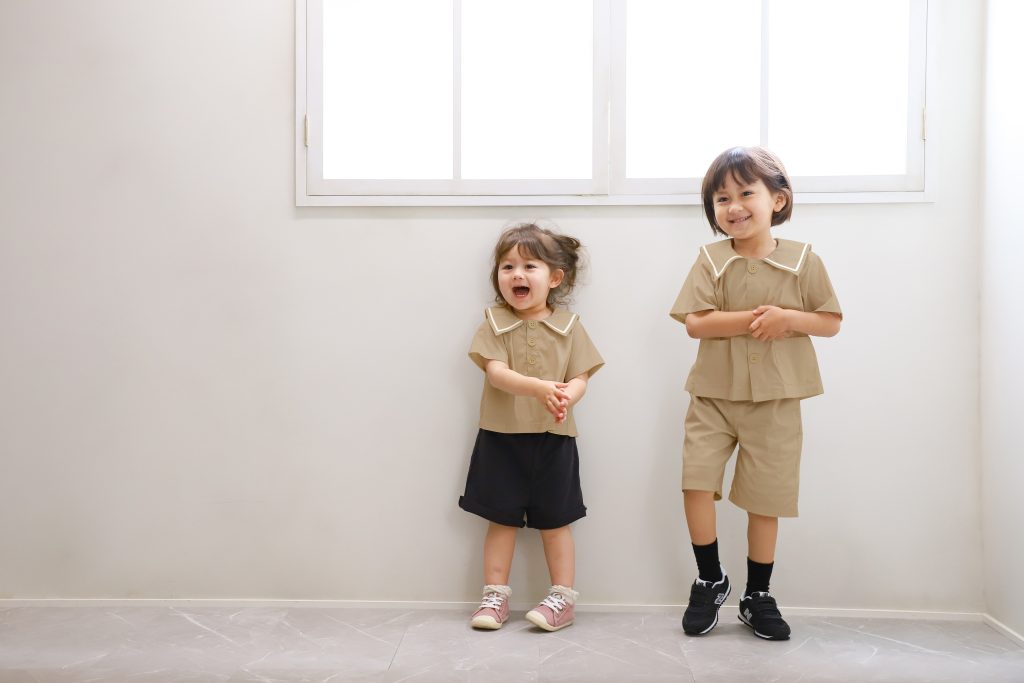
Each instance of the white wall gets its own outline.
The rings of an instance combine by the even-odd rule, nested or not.
[[[982,314],[981,337],[982,359],[981,411],[984,480],[983,507],[985,562],[985,601],[988,613],[1018,633],[1024,633],[1024,543],[1024,496],[1020,495],[1024,474],[1020,429],[1020,387],[1024,379],[1024,361],[1020,356],[1020,341],[1024,333],[1020,294],[1024,289],[1024,278],[1020,266],[1020,256],[1024,251],[1024,234],[1019,217],[1024,139],[1020,126],[1024,115],[1024,99],[1020,91],[1019,67],[1024,61],[1024,49],[1017,31],[1024,22],[1024,6],[1013,0],[988,0],[985,102],[984,233],[982,256]]]
[[[477,597],[483,522],[457,509],[474,432],[481,375],[464,355],[489,294],[486,259],[501,225],[511,218],[548,217],[588,245],[593,267],[576,306],[608,362],[578,410],[588,518],[577,525],[578,586],[586,603],[682,604],[694,572],[678,492],[685,375],[697,346],[666,314],[699,245],[713,239],[695,207],[299,209],[293,201],[293,10],[291,2],[21,1],[0,3],[0,301],[4,330],[0,338],[0,541],[0,597],[219,597],[459,601]],[[978,389],[978,208],[982,14],[972,1],[934,1],[940,90],[932,94],[931,133],[937,140],[937,201],[908,205],[799,206],[780,236],[811,241],[828,265],[847,317],[841,335],[817,344],[827,395],[807,401],[801,519],[783,522],[774,588],[784,605],[965,611],[982,609]],[[529,601],[547,585],[537,536],[525,533],[512,578],[518,600]],[[725,565],[739,581],[744,573],[745,517],[726,503],[719,508]]]

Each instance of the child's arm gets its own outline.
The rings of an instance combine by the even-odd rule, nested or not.
[[[838,314],[829,312],[810,312],[791,309],[786,309],[763,304],[753,311],[755,319],[748,328],[754,338],[763,341],[771,341],[789,336],[795,332],[811,336],[830,337],[838,333],[841,325],[841,318]]]
[[[564,417],[565,407],[572,397],[565,391],[569,384],[525,376],[508,368],[506,363],[495,360],[488,360],[485,370],[488,380],[493,387],[514,395],[532,397],[539,401],[551,415],[558,419],[560,415]]]
[[[687,314],[685,320],[686,329],[689,336],[696,339],[733,337],[745,335],[750,333],[750,326],[755,320],[755,314],[749,311],[729,312],[714,310],[706,310]]]

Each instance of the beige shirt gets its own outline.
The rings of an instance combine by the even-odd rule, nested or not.
[[[670,313],[677,321],[684,322],[687,314],[706,310],[751,311],[761,305],[774,305],[782,308],[813,312],[842,313],[823,263],[807,243],[779,239],[775,250],[763,259],[746,259],[734,251],[731,239],[703,246]],[[738,401],[763,401],[784,398],[803,398],[821,394],[823,390],[816,357],[810,338],[803,334],[768,342],[758,341],[748,334],[736,337],[701,339],[696,361],[684,386],[692,395]]]
[[[485,322],[477,329],[468,356],[483,370],[490,359],[503,362],[512,370],[526,376],[565,382],[584,373],[594,374],[605,363],[580,323],[577,314],[558,309],[544,320],[521,320],[505,306],[496,306],[485,310]],[[556,424],[553,416],[533,397],[513,395],[494,387],[485,379],[480,412],[480,428],[505,433],[552,433],[576,437],[577,433],[571,407],[564,423]]]

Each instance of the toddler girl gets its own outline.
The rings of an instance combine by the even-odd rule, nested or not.
[[[573,589],[575,568],[574,546],[569,524],[587,514],[581,492],[573,406],[583,398],[589,379],[604,363],[575,314],[556,306],[564,303],[576,281],[579,269],[580,241],[530,224],[520,224],[503,232],[496,245],[491,279],[498,304],[487,309],[470,347],[469,356],[486,374],[481,404],[479,428],[460,507],[489,521],[484,544],[484,578],[483,601],[470,620],[473,628],[499,629],[509,617],[509,576],[518,528],[525,526],[539,529],[552,585],[547,596],[525,616],[531,623],[550,632],[572,625],[577,592]]]

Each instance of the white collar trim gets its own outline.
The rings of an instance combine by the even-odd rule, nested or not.
[[[563,329],[557,327],[551,322],[551,318],[556,317],[553,315],[541,321],[551,329],[563,336],[566,336],[571,329],[573,325],[578,318],[577,314],[573,313],[568,320]]]
[[[494,316],[492,309],[490,308],[485,310],[492,328],[496,335],[500,335],[512,330],[524,323],[522,319],[518,319],[513,323],[503,328],[500,327]]]
[[[735,260],[743,258],[737,254],[734,255],[723,264],[721,269],[718,269],[713,259],[709,253],[705,244],[701,248],[711,266],[717,280],[723,273],[724,273],[729,264]]]
[[[795,267],[790,267],[768,258],[763,258],[764,261],[777,267],[794,273],[798,272],[803,262],[810,245],[811,244],[805,243],[802,250],[799,258]]]
[[[499,307],[485,309],[486,318],[494,334],[500,336],[523,325],[526,321],[518,318],[506,310]],[[562,336],[568,336],[579,316],[574,313],[559,309],[545,319],[537,321],[530,321],[532,326],[535,322],[540,322],[556,333]]]

